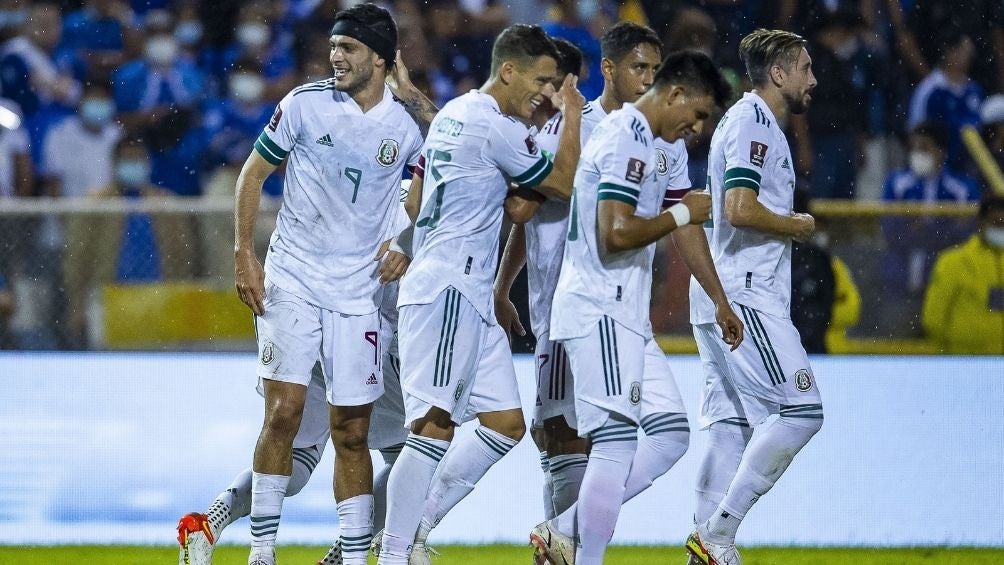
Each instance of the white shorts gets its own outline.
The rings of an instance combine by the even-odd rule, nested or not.
[[[258,377],[307,386],[311,378],[311,369],[319,358],[324,375],[328,402],[336,406],[357,406],[373,402],[384,392],[381,371],[380,311],[357,316],[343,314],[318,307],[266,281],[265,314],[254,319],[259,351]]]
[[[316,362],[311,372],[311,378],[308,384],[302,417],[299,429],[293,441],[293,448],[302,448],[317,446],[319,454],[323,452],[330,437],[330,406],[327,400],[324,376],[319,362]]]
[[[568,354],[572,371],[576,376],[574,385],[575,407],[577,422],[576,428],[580,437],[587,437],[589,433],[603,425],[612,413],[618,414],[639,425],[647,416],[665,413],[685,414],[685,407],[665,355],[652,338],[635,333],[605,315],[586,336],[562,341]]]
[[[488,323],[457,289],[449,286],[432,303],[403,305],[399,310],[399,344],[405,405],[405,423],[408,427],[416,420],[425,416],[433,406],[450,413],[452,421],[458,424],[474,419],[477,414],[521,408],[520,400],[509,342],[501,326]]]
[[[408,431],[405,425],[405,416],[404,403],[400,380],[400,361],[398,357],[389,353],[385,353],[383,361],[384,373],[384,394],[374,404],[370,422],[368,444],[371,449],[384,449],[395,445],[404,443],[408,435]]]
[[[713,340],[723,352],[729,368],[725,374],[737,394],[749,424],[755,426],[763,422],[768,416],[793,406],[816,405],[821,408],[821,395],[799,335],[791,320],[764,313],[733,301],[732,306],[745,324],[745,340],[735,352],[728,352],[729,346],[719,340]]]
[[[732,380],[728,375],[729,369],[726,351],[728,346],[723,348],[718,324],[713,323],[693,325],[693,331],[704,372],[705,382],[702,394],[702,403],[699,421],[700,428],[705,429],[714,423],[722,421],[743,426],[749,426],[739,395],[732,384]]]
[[[537,367],[537,396],[532,420],[534,427],[542,427],[545,421],[562,415],[569,427],[575,428],[576,424],[574,397],[574,380],[566,352],[561,343],[549,340],[549,332],[544,332],[538,337],[535,349],[535,356]]]

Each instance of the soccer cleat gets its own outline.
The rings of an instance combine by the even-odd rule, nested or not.
[[[572,538],[561,533],[555,526],[552,521],[548,520],[537,525],[530,533],[530,544],[535,548],[534,557],[534,565],[573,565],[575,557],[575,544]]]
[[[428,547],[424,542],[415,542],[409,557],[409,565],[432,565],[431,555],[439,556],[439,553],[433,549]]]
[[[180,519],[177,528],[178,534],[177,538],[180,546],[179,555],[179,565],[211,565],[215,540],[206,515],[201,513],[188,513]]]
[[[253,547],[248,559],[248,565],[276,565],[276,559],[274,547],[269,546],[267,547],[260,547],[254,548]]]
[[[371,542],[370,549],[372,554],[379,557],[382,546],[382,539],[385,531],[386,530],[382,529],[374,535]]]
[[[316,565],[343,565],[343,559],[340,539],[330,547],[328,551],[322,559]]]
[[[741,565],[742,561],[734,544],[722,545],[713,544],[701,539],[699,532],[696,530],[687,537],[686,548],[691,557],[691,563],[695,560],[700,565]]]

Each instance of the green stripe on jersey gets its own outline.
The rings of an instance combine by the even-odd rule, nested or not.
[[[598,200],[617,200],[636,207],[640,191],[636,189],[612,183],[600,183],[598,189]]]
[[[761,177],[760,173],[748,168],[742,167],[734,167],[726,171],[724,177],[724,189],[727,190],[733,188],[750,188],[758,193],[760,188]]]
[[[552,162],[545,155],[541,155],[540,159],[532,166],[528,170],[512,179],[515,183],[525,187],[531,188],[541,183],[549,174],[553,166]]]
[[[273,165],[279,165],[288,154],[288,151],[283,150],[263,132],[256,141],[254,147],[264,159]]]

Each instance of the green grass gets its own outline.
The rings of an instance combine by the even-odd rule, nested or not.
[[[743,565],[993,565],[1004,563],[1004,549],[960,549],[926,548],[922,549],[770,548],[742,548]],[[0,565],[76,565],[82,563],[99,563],[103,565],[140,565],[176,563],[177,551],[171,547],[96,546],[17,547],[0,546]],[[528,547],[496,545],[492,546],[443,546],[438,548],[443,555],[433,561],[434,565],[464,565],[529,564],[531,552]],[[612,565],[683,565],[687,562],[681,547],[652,547],[614,546],[608,551],[606,563]],[[316,563],[327,548],[302,546],[286,546],[279,549],[278,556],[282,565],[306,565]],[[237,546],[221,546],[214,555],[214,565],[246,565],[247,548]]]

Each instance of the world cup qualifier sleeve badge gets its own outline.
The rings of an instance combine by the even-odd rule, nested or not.
[[[388,167],[392,166],[397,161],[399,154],[399,145],[397,141],[392,139],[383,139],[377,151],[376,160],[381,166]]]

